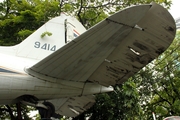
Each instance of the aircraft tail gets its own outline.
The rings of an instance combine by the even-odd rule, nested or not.
[[[62,14],[61,16],[53,18],[42,26],[32,34],[19,44],[15,46],[9,47],[5,47],[1,46],[0,48],[0,52],[2,53],[9,54],[13,54],[19,57],[31,58],[32,59],[40,60],[44,58],[50,54],[66,44],[67,43],[72,40],[80,34],[84,32],[86,30],[85,29],[81,24],[79,21],[72,17]]]

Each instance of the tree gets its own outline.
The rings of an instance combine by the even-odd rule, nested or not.
[[[124,8],[132,5],[145,4],[149,3],[153,0],[135,0],[131,1],[127,0],[91,0],[87,1],[83,0],[58,0],[60,1],[54,0],[6,0],[0,4],[0,10],[1,8],[0,17],[0,45],[11,45],[18,44],[37,29],[43,24],[47,21],[53,17],[60,15],[61,12],[65,12],[67,14],[77,17],[83,25],[87,28],[89,28],[102,20],[108,16]],[[146,88],[141,88],[142,81],[147,87],[154,84],[150,81],[147,83],[143,82],[144,79],[149,79],[141,75],[149,76],[147,75],[152,75],[150,68],[146,68],[146,71],[142,71],[134,77],[129,79],[127,82],[122,85],[116,86],[116,93],[112,92],[113,93],[106,93],[97,95],[97,101],[95,105],[88,111],[80,117],[89,116],[91,120],[92,118],[100,119],[125,119],[123,118],[132,119],[142,119],[138,117],[141,116],[145,113],[143,112],[144,108],[140,106],[143,105],[145,99],[146,106],[151,97],[146,97],[146,94],[139,91]],[[168,8],[170,7],[171,1],[163,0],[155,0],[153,1],[163,5]],[[147,95],[151,96],[155,94],[150,93],[147,93]],[[3,112],[7,111],[6,105],[5,110],[2,106]],[[140,82],[134,81],[134,79],[140,80]],[[14,107],[10,107],[13,111]],[[96,112],[100,113],[97,116]],[[135,89],[137,87],[140,89]]]
[[[148,119],[152,118],[152,112],[155,112],[157,119],[161,120],[163,118],[173,115],[179,115],[180,109],[180,102],[179,91],[180,86],[179,81],[180,83],[179,75],[180,71],[179,66],[180,68],[180,61],[179,63],[180,58],[179,56],[180,52],[179,43],[180,45],[179,39],[180,41],[180,34],[178,31],[175,39],[169,48],[160,56],[150,64],[147,66],[137,74],[134,78],[135,81],[141,81],[139,82],[134,82],[140,87],[138,87],[140,94],[140,103],[142,108],[144,112],[144,119]]]
[[[19,107],[20,103],[16,103],[18,104],[10,105],[4,105],[0,107],[0,118],[3,119],[19,120],[21,120],[21,118],[23,118],[25,120],[31,120],[31,119],[28,114],[31,110],[33,110],[35,109],[29,106],[23,105],[21,105],[21,108]],[[20,114],[20,111],[19,109],[23,110],[21,112],[22,114],[20,115],[18,117],[18,114]],[[20,116],[22,115],[22,117]]]
[[[3,45],[12,45],[20,43],[23,40],[41,26],[47,21],[51,18],[56,16],[59,15],[58,6],[59,3],[57,1],[53,0],[52,1],[52,2],[45,0],[47,1],[35,0],[18,0],[20,1],[12,0],[6,0],[6,1],[0,4],[2,9],[0,19],[1,20],[0,29],[1,34],[0,37],[0,44]]]
[[[103,119],[110,120],[114,119],[116,120],[120,120],[124,119],[131,120],[135,120],[135,119],[139,120],[140,112],[140,106],[141,105],[137,104],[139,100],[139,94],[137,90],[136,89],[136,84],[134,84],[129,78],[129,80],[121,85],[114,87],[116,88],[114,92],[110,93],[106,93],[97,95],[95,105],[88,111],[91,116],[90,115],[90,120],[95,120],[93,119],[100,120],[105,120]],[[133,118],[131,117],[134,116]]]
[[[26,37],[32,33],[48,20],[53,17],[60,15],[61,12],[74,16],[78,16],[77,17],[83,25],[87,28],[89,28],[102,20],[113,13],[133,4],[135,5],[140,4],[144,4],[149,3],[153,0],[145,0],[143,1],[139,0],[131,1],[125,0],[127,1],[121,0],[123,1],[115,0],[110,1],[108,0],[101,0],[103,1],[95,0],[88,1],[80,0],[62,0],[58,1],[54,0],[43,0],[45,1],[39,0],[5,0],[4,2],[0,3],[0,10],[1,8],[0,17],[1,22],[0,27],[0,45],[13,45],[18,43],[25,39]],[[161,0],[156,0],[153,2],[156,2],[162,4],[168,8],[170,7],[171,1]]]
[[[156,106],[153,108],[159,118],[161,118],[165,116],[175,115],[179,115],[180,109],[180,102],[179,91],[180,86],[179,82],[180,64],[180,56],[179,58],[180,51],[180,47],[179,49],[180,41],[179,43],[180,37],[180,33],[178,32],[175,39],[173,43],[166,52],[162,55],[161,56],[160,60],[157,60],[157,63],[159,67],[155,69],[158,73],[159,75],[154,79],[157,81],[158,81],[157,84],[156,89],[158,86],[161,88],[154,91],[154,95],[153,98],[150,103],[151,105]],[[158,80],[159,78],[161,81]]]

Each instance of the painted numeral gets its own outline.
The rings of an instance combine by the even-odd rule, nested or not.
[[[56,45],[52,45],[47,43],[42,44],[39,42],[35,42],[34,45],[35,48],[38,48],[50,51],[56,51]]]

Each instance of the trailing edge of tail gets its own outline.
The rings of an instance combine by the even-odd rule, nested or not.
[[[74,39],[76,37],[83,33],[85,30],[85,29],[81,24],[79,21],[72,17],[61,14],[61,16],[53,18],[42,26],[32,34],[19,44],[15,46],[9,47],[5,47],[1,46],[0,48],[0,52],[6,54],[17,55],[15,56],[29,58],[33,59],[40,60],[44,58],[50,54],[63,46],[67,43]]]

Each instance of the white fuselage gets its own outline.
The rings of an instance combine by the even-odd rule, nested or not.
[[[25,68],[33,65],[38,61],[30,59],[15,56],[3,54],[0,54],[0,61],[1,59],[0,66],[0,104],[9,104],[17,102],[16,98],[17,98],[23,95],[29,95],[34,96],[40,100],[45,100],[62,98],[76,96],[87,95],[97,93],[112,91],[113,90],[111,87],[109,88],[93,83],[88,83],[78,82],[68,81],[50,78],[47,78],[52,80],[45,81],[47,80],[45,80],[39,79],[30,75],[29,75],[25,72]]]
[[[78,96],[111,91],[114,90],[110,87],[105,87],[95,83],[82,82],[70,81],[62,79],[57,79],[49,77],[46,77],[39,79],[39,77],[30,75],[26,72],[25,73],[26,68],[30,68],[32,66],[45,58],[68,43],[75,38],[87,30],[74,18],[63,14],[58,17],[52,19],[46,23],[37,30],[27,38],[21,43],[15,46],[7,47],[0,46],[0,100],[0,104],[9,104],[14,102],[18,99],[15,99],[24,95],[30,95],[35,97],[40,100],[59,99],[57,98],[71,97]],[[41,35],[47,32],[53,33],[51,36],[45,35],[43,38]]]

